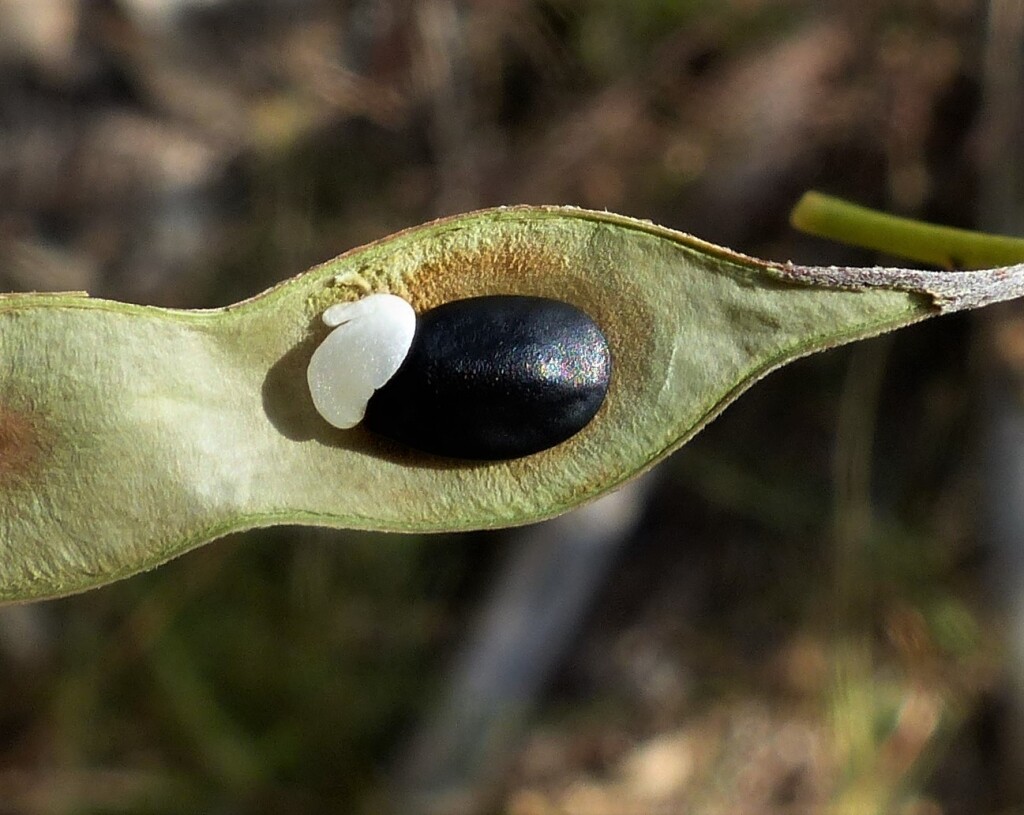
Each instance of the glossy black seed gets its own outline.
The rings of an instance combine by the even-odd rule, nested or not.
[[[594,417],[605,397],[612,367],[607,341],[595,322],[583,311],[567,303],[539,297],[501,295],[452,301],[420,315],[410,353],[394,377],[370,399],[364,423],[372,430],[418,450],[442,456],[482,460],[497,460],[517,458],[554,446],[577,433]]]

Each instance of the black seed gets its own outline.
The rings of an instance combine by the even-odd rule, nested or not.
[[[451,457],[482,460],[497,460],[517,458],[549,448],[576,434],[593,418],[607,395],[612,360],[604,334],[586,313],[567,303],[539,297],[502,295],[473,298],[446,303],[419,316],[411,351],[394,377],[371,397],[364,422],[371,430],[424,452]]]

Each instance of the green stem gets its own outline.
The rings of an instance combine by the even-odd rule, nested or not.
[[[926,223],[881,212],[857,205],[814,191],[808,191],[790,213],[790,222],[799,231],[949,269],[981,268],[1003,266],[1024,262],[1024,239],[990,234]]]

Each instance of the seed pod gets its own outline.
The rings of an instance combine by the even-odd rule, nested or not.
[[[761,377],[797,358],[945,313],[1024,295],[1024,264],[959,273],[884,268],[810,267],[761,261],[649,223],[609,213],[557,207],[513,207],[462,215],[417,227],[349,252],[230,308],[198,311],[157,309],[84,297],[80,293],[0,295],[0,604],[70,594],[148,569],[225,533],[284,523],[415,533],[493,528],[535,522],[579,506],[650,467],[683,444]],[[442,303],[499,291],[573,299],[598,323],[614,356],[614,373],[604,404],[578,437],[527,459],[432,467],[419,456],[392,455],[372,432],[332,431],[313,407],[301,368],[310,358],[311,315],[366,291],[397,291],[423,314]],[[130,511],[113,496],[132,495]]]
[[[610,352],[604,334],[586,313],[567,303],[537,296],[482,296],[446,303],[420,315],[409,355],[396,374],[368,401],[365,423],[373,431],[421,451],[444,456],[482,460],[515,459],[557,445],[580,431],[597,413],[607,392],[611,370]]]

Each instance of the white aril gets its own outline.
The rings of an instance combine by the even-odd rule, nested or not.
[[[307,378],[312,399],[317,412],[332,426],[343,429],[354,427],[363,419],[370,396],[394,375],[406,357],[415,333],[416,315],[409,303],[393,294],[374,294],[354,302],[337,304],[326,309],[322,316],[324,323],[333,329],[313,353],[307,371]]]

